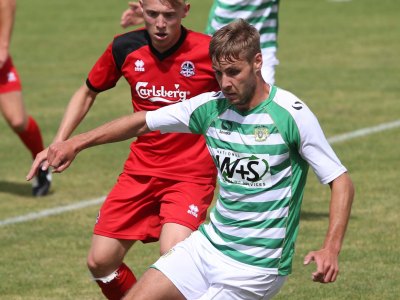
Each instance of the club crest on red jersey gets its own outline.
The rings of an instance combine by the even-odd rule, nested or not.
[[[184,61],[181,66],[181,69],[180,74],[184,76],[185,77],[190,77],[194,75],[195,75],[195,67],[193,63],[194,62],[188,61]]]

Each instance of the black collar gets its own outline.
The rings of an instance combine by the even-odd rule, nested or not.
[[[187,35],[187,30],[185,27],[181,26],[181,35],[179,39],[176,43],[175,45],[174,45],[166,51],[162,53],[161,53],[153,47],[150,37],[147,31],[145,31],[145,35],[149,45],[151,52],[160,60],[162,60],[168,57],[178,50],[183,43]]]

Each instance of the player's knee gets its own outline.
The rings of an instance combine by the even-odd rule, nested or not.
[[[94,276],[98,276],[98,274],[103,275],[104,271],[107,272],[107,267],[109,263],[103,258],[101,258],[91,254],[89,254],[87,258],[87,266],[89,270]]]
[[[87,266],[89,270],[94,277],[100,277],[107,276],[116,270],[122,263],[123,262],[118,259],[118,260],[114,257],[110,255],[94,255],[93,253],[89,253],[89,254],[87,258]]]
[[[15,116],[17,117],[13,117],[8,120],[7,120],[10,126],[14,131],[18,133],[23,132],[26,128],[27,124],[26,120],[22,117]]]
[[[99,268],[99,266],[95,260],[94,260],[92,256],[89,255],[87,258],[87,266],[91,273],[94,273],[92,272]]]

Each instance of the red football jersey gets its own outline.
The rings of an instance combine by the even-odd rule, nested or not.
[[[114,87],[121,76],[125,77],[131,88],[133,111],[152,110],[181,101],[185,101],[192,97],[204,92],[220,90],[215,78],[208,52],[210,37],[204,34],[191,31],[182,27],[182,33],[178,42],[166,52],[160,53],[152,46],[150,38],[146,30],[141,29],[117,36],[96,63],[90,72],[87,81],[88,87],[96,92],[100,92]],[[136,139],[131,145],[131,151],[124,167],[127,173],[153,176],[182,181],[209,184],[215,182],[216,169],[205,145],[204,139],[201,135],[187,134],[160,134],[160,132],[152,132]]]

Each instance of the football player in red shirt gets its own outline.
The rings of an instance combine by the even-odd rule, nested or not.
[[[87,261],[88,267],[105,295],[110,299],[120,299],[136,280],[132,272],[123,262],[126,253],[136,241],[151,242],[159,240],[161,255],[167,251],[178,242],[184,239],[205,220],[208,207],[212,201],[215,184],[216,172],[202,136],[186,134],[162,134],[156,132],[140,137],[131,144],[131,151],[116,184],[107,197],[99,212]],[[140,29],[116,36],[95,64],[89,74],[85,84],[78,89],[71,99],[53,143],[66,140],[82,120],[92,105],[99,93],[114,87],[120,78],[124,77],[130,85],[133,111],[152,110],[181,101],[184,101],[200,93],[219,89],[208,54],[209,36],[188,30],[182,26],[182,19],[186,17],[191,6],[183,0],[143,0],[139,2],[143,13],[145,28]],[[37,159],[46,160],[47,149],[38,155]],[[47,169],[46,162],[42,168]]]
[[[10,56],[9,49],[15,15],[16,4],[16,0],[0,0],[0,111],[9,125],[18,136],[31,153],[33,158],[44,149],[43,141],[40,130],[35,120],[30,116],[26,112],[23,101],[21,84],[19,76]],[[37,175],[33,184],[32,192],[33,196],[43,196],[47,195],[51,184],[51,174],[46,170],[40,170]]]

